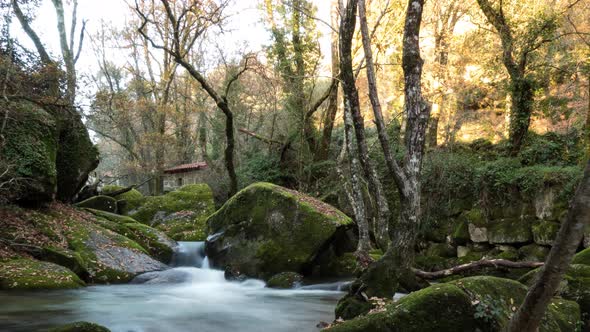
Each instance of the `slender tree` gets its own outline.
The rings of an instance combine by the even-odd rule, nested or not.
[[[538,331],[539,326],[548,305],[557,290],[564,275],[567,271],[570,263],[584,235],[584,230],[590,223],[590,160],[586,166],[583,178],[577,190],[569,210],[566,220],[562,225],[544,265],[534,284],[528,291],[524,301],[509,323],[508,332],[533,332]]]
[[[157,25],[156,17],[145,13],[136,1],[135,10],[142,19],[142,23],[138,30],[147,41],[155,48],[167,53],[197,81],[225,116],[225,128],[226,146],[224,154],[225,165],[230,180],[229,195],[237,193],[238,184],[234,161],[234,150],[235,144],[234,131],[234,115],[230,107],[227,96],[232,86],[248,68],[250,57],[245,57],[242,68],[226,81],[225,88],[218,91],[214,86],[188,59],[189,52],[199,38],[203,37],[204,33],[213,26],[220,24],[223,20],[223,11],[227,4],[227,0],[217,4],[213,1],[204,2],[193,0],[173,2],[166,0],[160,0],[164,8],[165,23],[172,37],[169,44],[160,44],[148,35],[145,30],[148,24]]]
[[[528,67],[533,53],[543,45],[558,38],[554,33],[558,27],[557,20],[558,15],[554,13],[547,15],[539,15],[526,23],[527,27],[524,34],[517,34],[505,14],[502,0],[495,7],[490,0],[476,0],[480,8],[490,24],[494,27],[500,38],[502,47],[502,61],[508,73],[510,82],[509,91],[511,101],[509,119],[509,138],[512,154],[518,154],[525,139],[530,125],[533,105],[535,81],[528,71]],[[577,2],[576,0],[571,6]]]
[[[402,166],[392,157],[385,131],[385,126],[377,103],[373,107],[380,139],[390,173],[394,179],[398,189],[401,202],[399,220],[389,229],[392,242],[382,258],[373,264],[360,276],[359,280],[351,290],[349,295],[356,296],[362,293],[370,296],[391,297],[400,284],[409,291],[418,287],[412,269],[417,229],[421,218],[420,193],[421,182],[420,177],[427,128],[430,112],[430,105],[423,99],[421,91],[421,78],[423,62],[420,56],[419,36],[424,0],[408,0],[404,29],[403,44],[402,67],[404,74],[404,87],[405,101],[404,110],[407,120],[404,145],[406,150]],[[367,30],[361,17],[361,32],[365,31],[364,41],[367,42]],[[371,88],[372,99],[377,102],[376,89]],[[372,63],[369,50],[367,51],[365,59]],[[376,86],[374,75],[370,75],[371,85]],[[346,15],[350,18],[349,13],[352,7],[348,7]],[[348,2],[356,7],[356,1],[352,0]],[[341,48],[351,46],[341,42]]]
[[[388,202],[386,198],[382,184],[379,178],[374,164],[369,155],[368,147],[365,135],[364,120],[361,112],[358,91],[356,87],[356,80],[353,67],[352,48],[352,42],[354,35],[356,22],[357,0],[349,0],[345,8],[341,18],[339,43],[340,65],[340,77],[342,84],[345,112],[350,112],[351,115],[356,138],[359,160],[368,183],[369,190],[374,202],[376,213],[376,223],[381,231],[376,234],[378,245],[384,249],[388,246],[389,239],[387,235],[388,224],[391,216]]]

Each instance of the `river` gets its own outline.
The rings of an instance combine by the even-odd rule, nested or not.
[[[334,309],[338,300],[344,293],[338,290],[340,283],[312,285],[294,289],[282,290],[266,288],[264,282],[252,279],[241,282],[230,282],[225,280],[222,271],[210,269],[203,254],[203,242],[179,242],[180,248],[172,263],[175,267],[167,272],[181,275],[183,280],[175,283],[153,283],[93,286],[75,290],[40,291],[34,292],[0,292],[0,331],[28,332],[80,320],[98,323],[116,332],[196,331],[203,332],[215,332],[318,331],[316,324],[321,321],[331,322],[334,318]]]

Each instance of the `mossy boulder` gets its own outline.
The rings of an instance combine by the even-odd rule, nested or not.
[[[117,211],[117,200],[112,197],[101,195],[95,196],[75,204],[79,207],[86,208],[114,213],[118,212]]]
[[[303,276],[301,274],[294,272],[282,272],[271,277],[267,282],[266,286],[270,288],[275,288],[284,289],[293,288],[303,280]]]
[[[21,290],[46,289],[65,289],[78,288],[86,285],[74,272],[62,266],[52,263],[22,258],[24,259],[17,259],[4,262],[0,262],[0,290],[16,289]]]
[[[124,225],[131,231],[127,236],[135,241],[148,251],[152,257],[154,257],[161,261],[166,263],[170,262],[174,253],[177,243],[161,231],[140,223],[128,223]]]
[[[81,322],[76,322],[60,326],[47,330],[47,332],[110,332],[110,330],[100,325],[94,323],[79,321]]]
[[[556,237],[561,225],[559,223],[550,221],[541,221],[534,224],[532,227],[533,238],[535,243],[541,245],[552,245],[554,240]]]
[[[474,316],[475,312],[468,295],[457,286],[449,284],[440,284],[409,294],[398,301],[386,306],[384,311],[359,317],[334,326],[327,331],[334,332],[361,332],[393,331],[416,332],[430,331],[451,332],[471,332],[476,331],[479,325]],[[337,313],[338,318],[344,313]]]
[[[82,279],[87,279],[88,275],[89,275],[87,266],[85,262],[82,258],[79,253],[71,250],[57,247],[50,246],[48,247],[44,247],[41,252],[35,256],[41,260],[54,263],[65,267],[69,269]]]
[[[322,249],[329,247],[330,242],[339,242],[334,237],[339,229],[352,226],[352,220],[343,213],[327,204],[304,194],[269,183],[255,183],[242,190],[230,199],[215,213],[207,221],[211,235],[206,241],[206,252],[213,266],[222,268],[231,267],[248,276],[266,278],[283,271],[293,271],[305,274],[305,270],[313,261]]]
[[[99,155],[98,150],[91,141],[87,130],[78,111],[71,109],[60,109],[54,113],[58,115],[59,127],[59,142],[56,161],[57,179],[57,198],[62,201],[69,202],[74,198],[88,180],[88,174],[98,166],[99,161],[98,157]]]
[[[76,220],[68,220],[65,236],[71,249],[79,253],[86,264],[89,275],[89,281],[96,283],[122,283],[130,280],[137,275],[147,272],[163,270],[167,268],[164,264],[150,257],[145,249],[136,242],[125,236],[103,227],[95,222],[81,223]]]
[[[590,317],[590,266],[581,264],[572,264],[565,275],[560,284],[558,290],[558,295],[565,299],[577,302],[579,304],[582,315],[586,320],[586,326],[588,326],[588,317]],[[541,269],[537,268],[521,277],[520,281],[526,285],[532,286]]]
[[[163,232],[159,230],[137,222],[133,218],[103,211],[97,210],[89,209],[87,210],[95,215],[100,225],[115,232],[127,237],[136,242],[152,256],[165,263],[169,263],[178,244],[171,239]]]
[[[528,243],[532,242],[533,238],[530,221],[527,219],[522,219],[517,218],[513,219],[505,219],[495,220],[488,225],[487,232],[489,243],[500,244],[507,244]]]
[[[5,143],[0,150],[0,167],[11,165],[9,177],[24,180],[19,182],[7,192],[7,201],[18,201],[30,203],[43,203],[53,201],[57,191],[57,175],[56,162],[58,146],[58,125],[52,115],[37,105],[31,102],[10,103],[7,109],[0,109],[0,118],[3,118],[8,110],[8,116],[4,133]]]
[[[585,249],[577,253],[574,257],[572,261],[572,264],[579,264],[590,265],[590,248],[586,249]]]
[[[130,216],[134,219],[140,222],[154,227],[163,231],[172,238],[178,241],[204,241],[207,235],[206,228],[206,218],[215,211],[213,195],[210,187],[206,184],[195,184],[191,185],[186,185],[176,190],[161,196],[149,196],[144,198],[143,203],[140,207],[130,212]]]
[[[408,295],[396,302],[387,305],[384,309],[372,314],[368,314],[334,326],[329,331],[343,332],[362,331],[438,331],[442,332],[461,331],[500,331],[505,328],[510,318],[523,299],[527,291],[526,287],[520,283],[513,280],[484,276],[459,279],[448,283],[434,285]],[[539,330],[544,332],[557,331],[575,331],[580,319],[580,313],[578,305],[574,302],[561,299],[554,299],[549,306]]]
[[[123,214],[126,214],[138,208],[143,203],[144,197],[142,193],[135,189],[131,189],[131,190],[113,197],[118,201],[125,200],[125,207],[116,212]],[[125,187],[114,185],[106,185],[101,188],[101,194],[106,195],[124,189]]]

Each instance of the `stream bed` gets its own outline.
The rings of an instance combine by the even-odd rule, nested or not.
[[[344,293],[338,290],[342,283],[336,283],[305,286],[297,289],[281,290],[266,288],[264,282],[252,279],[241,282],[226,282],[222,271],[208,269],[206,259],[202,254],[202,242],[181,242],[179,252],[173,261],[173,272],[184,276],[182,282],[132,284],[101,286],[92,286],[76,290],[65,290],[37,292],[0,292],[0,331],[28,332],[80,320],[98,323],[116,332],[197,331],[201,332],[298,331],[318,331],[316,324],[322,321],[331,322],[334,318],[334,309],[338,300]]]

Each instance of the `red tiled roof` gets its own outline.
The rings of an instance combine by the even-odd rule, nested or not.
[[[164,170],[164,173],[168,174],[181,173],[198,170],[209,168],[206,162],[195,162],[197,163],[184,164],[169,168]]]

